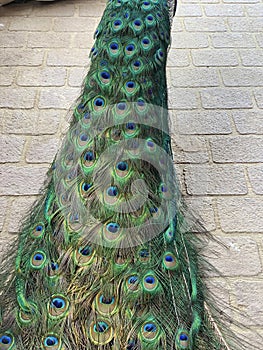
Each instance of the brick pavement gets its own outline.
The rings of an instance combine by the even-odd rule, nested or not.
[[[263,0],[179,0],[178,9],[172,32],[173,40],[168,62],[169,101],[172,115],[171,120],[176,165],[183,190],[191,207],[201,214],[208,229],[215,235],[220,235],[230,250],[222,253],[221,259],[211,259],[227,278],[224,283],[217,277],[212,277],[219,283],[226,284],[231,304],[247,311],[251,319],[242,320],[245,324],[262,332],[263,327],[262,268],[263,247],[262,243],[263,233],[263,88]],[[88,64],[88,52],[92,45],[92,35],[105,5],[105,1],[66,0],[48,4],[33,2],[22,4],[10,4],[0,9],[0,120],[1,143],[0,148],[0,226],[2,247],[19,229],[19,224],[28,207],[34,200],[45,178],[45,173],[57,150],[68,124],[67,110],[71,107],[80,90],[80,86]]]

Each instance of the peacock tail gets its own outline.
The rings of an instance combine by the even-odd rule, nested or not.
[[[48,174],[46,186],[41,198],[32,210],[23,227],[14,257],[10,256],[2,263],[1,281],[0,350],[114,349],[141,350],[170,350],[175,349],[222,350],[243,348],[241,344],[225,341],[220,326],[214,326],[214,310],[209,304],[203,277],[204,262],[199,253],[203,243],[198,236],[187,229],[183,204],[173,166],[167,101],[166,70],[167,51],[170,44],[170,26],[175,7],[175,1],[159,0],[110,0],[95,34],[95,44],[91,51],[91,65],[84,82],[83,90],[74,110],[70,128]]]

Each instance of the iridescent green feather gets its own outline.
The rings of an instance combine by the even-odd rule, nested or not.
[[[0,350],[61,349],[143,349],[176,349],[223,350],[227,349],[222,338],[214,329],[205,303],[206,291],[201,275],[202,260],[197,253],[199,239],[193,234],[184,230],[184,213],[173,167],[168,121],[166,77],[165,71],[168,48],[170,44],[170,27],[174,2],[163,0],[111,0],[108,4],[95,34],[96,40],[91,52],[91,65],[84,82],[83,91],[74,112],[69,131],[49,173],[48,183],[41,199],[32,210],[21,232],[15,259],[8,259],[2,268],[1,313],[2,317],[0,343]]]

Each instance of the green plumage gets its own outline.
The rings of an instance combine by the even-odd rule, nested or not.
[[[91,67],[85,79],[83,91],[75,109],[69,131],[49,173],[49,180],[41,200],[35,205],[21,233],[14,263],[7,260],[2,277],[1,312],[2,316],[0,349],[52,349],[92,349],[163,350],[178,349],[222,350],[227,348],[214,330],[204,302],[205,287],[200,276],[202,263],[198,257],[198,240],[195,235],[184,230],[184,212],[173,168],[168,122],[166,77],[165,73],[167,52],[170,42],[170,27],[172,4],[164,0],[114,0],[109,2],[95,35],[96,40],[91,52]]]

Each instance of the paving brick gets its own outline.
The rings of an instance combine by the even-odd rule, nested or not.
[[[262,271],[259,253],[257,244],[254,240],[249,237],[240,237],[231,235],[231,237],[219,237],[225,246],[219,245],[219,242],[210,242],[208,248],[205,249],[205,253],[208,258],[208,262],[212,264],[218,271],[218,272],[224,276],[228,276],[233,277],[238,276],[240,279],[240,276],[255,276]],[[215,272],[212,274],[217,275],[217,273]]]
[[[17,80],[17,84],[21,86],[63,86],[65,83],[67,74],[66,69],[62,68],[25,68],[20,70]]]
[[[209,46],[208,39],[207,35],[204,33],[185,33],[187,32],[182,33],[178,32],[180,33],[172,33],[172,48],[179,48],[183,49],[190,48],[204,48]]]
[[[176,16],[181,17],[191,17],[202,16],[202,10],[200,5],[196,4],[183,4],[185,5],[178,6],[177,13],[176,11]]]
[[[262,0],[238,0],[238,3],[242,4],[243,3],[247,4],[248,3],[258,3]],[[224,3],[237,3],[237,1],[235,0],[223,0]],[[209,2],[211,2],[210,0]]]
[[[192,50],[191,52],[193,60],[194,65],[197,66],[208,66],[206,67],[213,66],[236,66],[239,64],[238,57],[236,51],[229,49],[223,49],[217,50],[211,49],[197,50]]]
[[[211,3],[218,3],[221,1],[219,0],[181,0],[182,3],[196,3],[200,4]]]
[[[248,108],[252,108],[253,106],[252,100],[250,92],[245,90],[240,89],[208,88],[210,89],[205,89],[200,92],[201,96],[202,104],[204,108],[219,109],[227,109]]]
[[[167,67],[184,67],[189,66],[190,63],[189,52],[188,50],[178,49],[179,50],[171,49],[167,60]]]
[[[2,67],[0,71],[0,82],[1,86],[9,86],[14,82],[16,75],[17,71],[16,68],[8,68]]]
[[[39,112],[38,121],[36,127],[36,134],[54,134],[58,131],[59,125],[61,120],[65,119],[65,115],[64,112],[65,111],[61,112],[57,110],[40,110]]]
[[[239,110],[237,111],[233,111],[233,116],[235,123],[237,129],[239,133],[244,134],[263,134],[263,111],[251,111]]]
[[[46,32],[42,33],[30,32],[28,35],[28,39],[27,46],[31,48],[67,48],[70,46],[71,38],[71,34],[69,33],[60,33]]]
[[[0,32],[0,47],[7,48],[20,48],[25,46],[26,45],[27,37],[27,33],[16,33],[4,32]]]
[[[41,20],[36,21],[35,18],[30,18],[25,17],[21,18],[16,18],[16,20],[11,22],[9,29],[11,32],[12,30],[19,31],[42,31],[42,32],[50,30],[52,25],[52,18],[41,18]]]
[[[240,305],[243,311],[243,315],[240,320],[241,323],[244,327],[252,325],[263,325],[263,311],[262,313],[263,306],[262,295],[263,285],[263,281],[246,281],[238,280],[233,284],[234,288],[234,292],[236,296],[236,301],[238,305]],[[251,258],[244,259],[245,263],[243,264],[245,268],[248,260],[253,261],[255,255],[251,255]],[[262,338],[257,337],[259,342],[260,342]],[[261,343],[255,342],[259,345]],[[246,339],[251,339],[250,337]],[[257,348],[260,349],[260,346]]]
[[[263,14],[263,4],[261,3],[262,4],[245,5],[245,9],[248,15],[252,17],[261,17],[262,20]]]
[[[65,112],[61,112],[57,110],[42,110],[38,111],[32,110],[23,110],[18,109],[14,110],[3,110],[0,119],[4,120],[3,125],[3,132],[7,134],[42,135],[50,135],[54,134],[58,131],[60,120],[65,120]],[[63,122],[66,123],[66,121]]]
[[[215,137],[210,142],[212,152],[213,160],[217,163],[246,163],[263,162],[263,151],[262,153],[263,145],[263,138],[255,136],[247,136],[243,136]]]
[[[249,50],[241,50],[239,51],[241,58],[243,66],[263,66],[263,50],[255,49],[256,50],[251,49]]]
[[[11,233],[15,233],[19,232],[22,226],[22,223],[25,218],[26,215],[31,207],[35,201],[35,199],[34,198],[26,197],[17,197],[13,199],[11,207],[9,216],[8,231]]]
[[[47,108],[64,109],[68,110],[80,93],[80,90],[76,88],[47,88],[41,90],[40,95],[39,104],[39,108]]]
[[[263,33],[258,34],[256,35],[256,39],[260,47],[263,47]]]
[[[255,68],[257,67],[249,68],[238,68],[234,67],[236,68],[224,68],[220,69],[220,72],[225,86],[263,86],[263,68]]]
[[[87,73],[87,70],[83,68],[71,68],[69,72],[68,82],[69,86],[76,87],[80,87],[82,84],[85,77]]]
[[[31,140],[26,156],[26,161],[29,163],[48,163],[50,164],[53,160],[58,149],[58,143],[59,143],[58,139],[43,137],[44,136],[40,136],[38,137],[33,137]]]
[[[0,235],[0,263],[6,254],[8,255],[10,251],[10,244],[15,240],[16,236],[17,235],[8,234],[7,232],[3,231]]]
[[[258,165],[260,166],[253,166],[248,168],[248,172],[250,180],[253,190],[256,194],[263,194],[263,165]]]
[[[34,16],[45,17],[45,16],[50,17],[69,17],[74,16],[75,10],[74,1],[70,2],[66,1],[63,1],[63,9],[60,9],[58,4],[56,3],[48,3],[47,7],[45,3],[36,3],[33,7],[33,11],[32,15]]]
[[[61,32],[86,32],[90,31],[93,32],[96,27],[97,23],[97,20],[93,18],[55,18],[54,23],[54,31]]]
[[[0,103],[0,107],[13,108],[32,108],[34,105],[36,95],[36,91],[34,89],[30,88],[25,88],[21,89],[17,88],[1,88],[0,86],[0,97],[1,95]]]
[[[186,18],[184,21],[185,26],[187,31],[194,32],[217,32],[226,31],[227,27],[223,18],[222,19],[220,18],[216,20],[213,18],[207,18],[203,17],[201,18]]]
[[[212,68],[175,68],[170,70],[172,86],[177,87],[194,87],[219,86],[219,77],[216,69]]]
[[[0,163],[15,162],[19,162],[21,159],[22,154],[25,142],[25,139],[21,137],[12,136],[6,135],[2,135],[0,138]]]
[[[180,109],[193,109],[198,108],[198,101],[197,92],[192,89],[188,89],[178,88],[177,89],[173,89],[169,94],[168,99],[169,97],[169,104],[171,108]]]
[[[209,161],[208,148],[207,150],[205,139],[200,136],[191,136],[187,137],[187,138],[183,136],[178,134],[178,132],[174,133],[174,128],[172,128],[172,147],[174,151],[174,155],[173,158],[176,164],[187,164],[191,163],[198,164],[206,163]]]
[[[263,26],[262,19],[256,18],[250,19],[252,18],[228,18],[228,23],[231,30],[231,31],[238,32],[259,32],[263,30]]]
[[[263,108],[263,89],[259,89],[255,91],[254,90],[254,94],[255,96],[256,102],[259,108]]]
[[[189,165],[185,167],[185,180],[188,194],[191,195],[239,195],[247,193],[247,189],[245,175],[243,167],[237,165],[225,166],[195,165]]]
[[[74,49],[76,50],[68,49],[53,49],[48,51],[47,64],[49,66],[79,66],[83,67],[83,64],[88,61],[89,52],[85,49]]]
[[[7,110],[3,111],[2,121],[3,120],[4,120],[4,124],[3,131],[8,134],[10,133],[15,134],[30,134],[34,133],[35,128],[35,124],[37,120],[37,113],[33,110],[23,110],[17,109],[15,110]]]
[[[1,185],[0,190],[0,195],[33,195],[38,194],[40,189],[43,185],[46,174],[48,168],[43,166],[36,167],[34,166],[31,167],[27,166],[19,166],[3,165],[0,169],[0,181]]]
[[[72,40],[72,44],[73,48],[81,49],[85,48],[90,50],[92,47],[94,43],[93,35],[90,34],[92,33],[75,33],[71,34],[73,38]],[[82,65],[86,64],[85,63],[85,61],[83,61]],[[74,50],[75,52],[75,49]]]
[[[85,4],[80,4],[79,7],[79,13],[80,17],[100,17],[102,14],[105,8],[105,5],[96,3],[97,2],[89,2],[89,6],[88,6]]]
[[[171,31],[172,32],[180,32],[184,30],[183,19],[184,18],[175,17],[175,19],[172,24]]]
[[[248,33],[227,33],[221,32],[223,33],[219,33],[211,34],[211,39],[214,47],[217,48],[252,48],[256,46],[255,43],[254,39],[252,35]]]
[[[13,3],[7,6],[1,7],[0,8],[0,16],[2,17],[14,16],[14,17],[18,16],[22,16],[24,17],[29,16],[32,12],[32,7],[26,6],[21,6],[21,4],[13,4]]]
[[[233,16],[235,17],[244,16],[244,12],[242,8],[239,4],[206,4],[208,5],[204,5],[205,14],[208,16],[213,16],[211,17],[219,16],[228,17]]]
[[[211,232],[211,231],[216,229],[215,217],[214,215],[213,202],[211,198],[188,198],[186,201],[190,211],[192,211],[194,216],[198,217],[201,221],[204,226],[205,230]]]
[[[0,209],[1,207],[0,214],[0,232],[2,231],[6,216],[8,204],[8,199],[4,197],[0,197]]]
[[[182,134],[229,134],[232,132],[231,121],[229,114],[229,112],[225,111],[218,111],[211,110],[207,111],[178,111],[177,114],[178,131]]]
[[[8,48],[6,49],[2,49],[1,51],[0,62],[0,66],[38,66],[42,64],[44,55],[44,52],[36,49],[32,50],[33,49],[23,49],[19,50]]]

